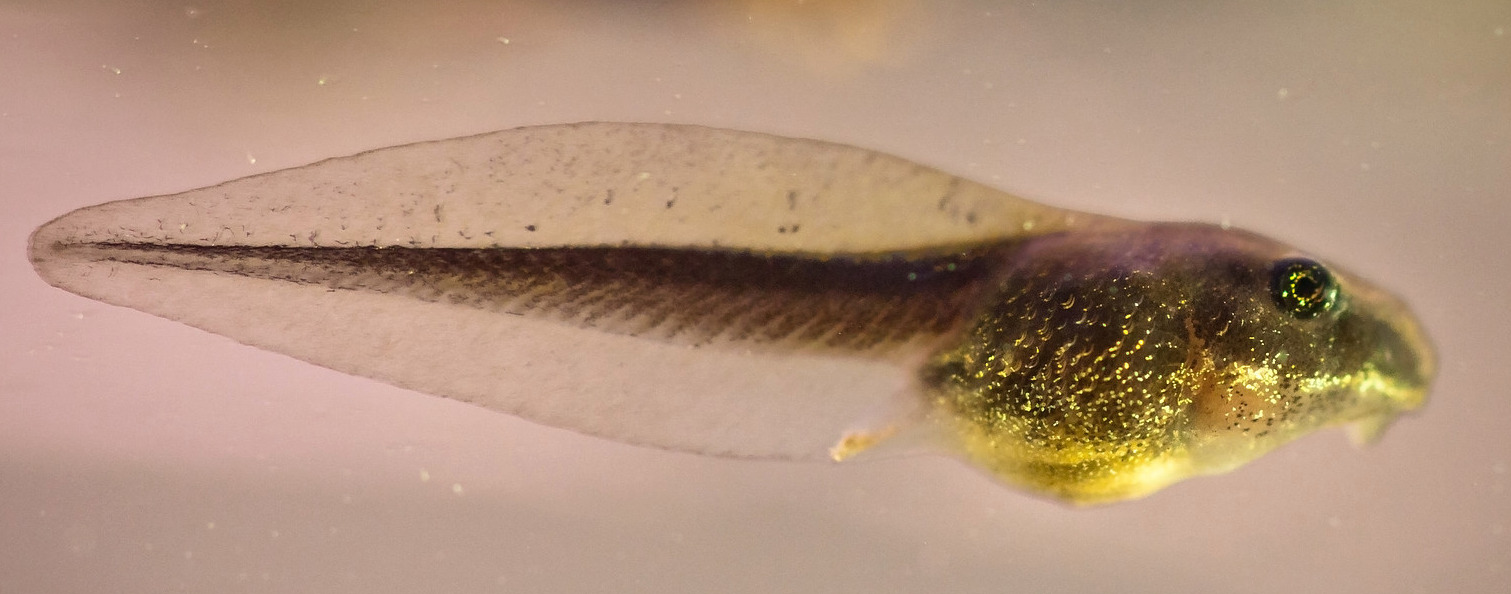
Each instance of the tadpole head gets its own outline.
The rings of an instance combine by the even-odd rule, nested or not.
[[[1196,224],[1153,224],[1093,233],[1061,233],[1032,240],[1007,255],[995,291],[958,343],[936,355],[922,377],[966,454],[1003,479],[1075,503],[1099,503],[1142,496],[1190,476],[1228,471],[1296,437],[1323,427],[1351,424],[1374,436],[1401,413],[1421,406],[1434,371],[1433,354],[1421,326],[1399,300],[1351,275],[1275,241],[1246,232]]]

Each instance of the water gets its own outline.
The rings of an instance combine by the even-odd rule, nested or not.
[[[1498,2],[1427,8],[1392,2],[1320,6],[1297,2],[1243,8],[1074,4],[817,2],[811,13],[782,3],[471,3],[267,8],[163,3],[149,8],[0,7],[0,127],[0,328],[0,540],[3,592],[164,591],[862,591],[1505,591],[1511,584],[1506,465],[1508,281],[1505,195],[1511,195],[1509,12]],[[1228,476],[1185,483],[1138,502],[1083,512],[1026,497],[943,457],[841,466],[729,461],[616,445],[323,370],[129,310],[100,305],[45,286],[24,261],[25,235],[54,215],[106,200],[172,192],[360,150],[524,125],[592,119],[685,122],[813,137],[878,148],[1062,207],[1139,218],[1226,221],[1317,251],[1406,296],[1436,339],[1443,371],[1428,409],[1399,423],[1376,448],[1356,452],[1338,433],[1307,438]]]

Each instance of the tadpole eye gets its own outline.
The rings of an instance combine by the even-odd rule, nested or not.
[[[1331,309],[1337,301],[1338,289],[1335,281],[1326,268],[1319,263],[1305,258],[1293,258],[1276,261],[1272,270],[1271,287],[1273,300],[1280,309],[1299,319],[1309,319]]]

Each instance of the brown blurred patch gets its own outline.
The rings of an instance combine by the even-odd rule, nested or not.
[[[921,41],[929,36],[931,17],[917,0],[728,0],[711,3],[725,13],[722,17],[736,16],[744,20],[744,34],[758,45],[752,49],[797,62],[811,70],[824,71],[849,70],[872,65],[894,65],[906,62]]]

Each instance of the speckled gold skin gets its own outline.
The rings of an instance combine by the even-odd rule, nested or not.
[[[1430,345],[1397,300],[1296,254],[1287,246],[1247,232],[1196,224],[1141,224],[1096,231],[1063,232],[972,248],[939,248],[912,254],[838,256],[625,247],[493,250],[162,246],[108,243],[54,247],[79,258],[216,272],[439,301],[701,347],[724,344],[889,358],[923,344],[934,350],[918,372],[923,393],[950,445],[1008,483],[1075,503],[1108,502],[1142,496],[1190,476],[1227,471],[1317,427],[1353,423],[1375,434],[1400,413],[1421,406],[1433,369]],[[830,454],[839,461],[886,441],[897,427],[845,436]],[[1276,281],[1308,280],[1299,293],[1275,288]]]
[[[1287,247],[1249,233],[1202,225],[1159,224],[1106,233],[1050,235],[1025,242],[1002,267],[996,290],[958,344],[936,355],[921,376],[964,453],[1004,480],[1074,503],[1101,503],[1142,496],[1189,476],[1226,471],[1312,429],[1351,422],[1383,426],[1401,412],[1421,406],[1433,368],[1430,347],[1410,316],[1394,298],[1354,287],[1341,273],[1336,304],[1308,320],[1282,310],[1270,290],[1273,263],[1292,254]]]
[[[1042,205],[893,156],[833,143],[695,126],[594,122],[525,128],[377,150],[176,194],[99,204],[58,218],[33,233],[29,255],[43,279],[69,291],[173,319],[324,366],[630,443],[721,455],[839,460],[892,445],[937,445],[913,412],[920,407],[948,445],[1005,480],[1073,503],[1099,503],[1141,496],[1183,478],[1228,470],[1313,429],[1346,423],[1373,437],[1401,412],[1420,407],[1433,372],[1432,349],[1411,314],[1391,295],[1262,236],[1208,225],[1140,223]],[[831,364],[877,382],[864,389],[776,380]],[[629,371],[598,348],[660,373]],[[920,400],[897,406],[895,396],[911,387]],[[760,380],[724,386],[736,373]]]

